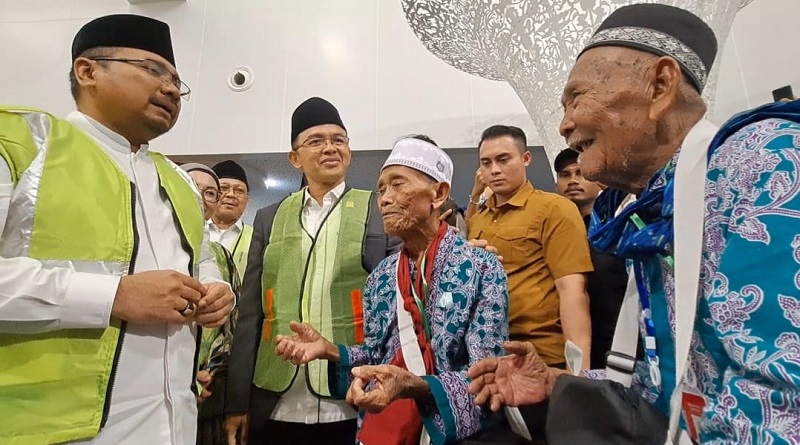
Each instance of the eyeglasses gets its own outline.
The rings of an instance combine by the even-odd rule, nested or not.
[[[228,185],[221,185],[220,189],[221,197],[229,193],[229,192],[234,195],[239,197],[243,197],[247,194],[247,190],[241,186],[237,186],[231,187]]]
[[[158,62],[148,59],[117,58],[107,57],[96,57],[91,59],[95,61],[106,61],[127,63],[138,66],[148,72],[149,74],[165,83],[173,85],[179,90],[180,95],[183,99],[188,101],[192,90],[178,77],[170,72],[167,68]]]
[[[313,150],[319,150],[325,148],[329,142],[334,148],[343,148],[347,146],[349,142],[349,137],[342,135],[336,135],[329,138],[324,137],[312,136],[297,147],[307,147]]]
[[[200,191],[205,202],[212,203],[212,204],[218,202],[220,197],[220,193],[217,189],[213,188],[207,188]]]

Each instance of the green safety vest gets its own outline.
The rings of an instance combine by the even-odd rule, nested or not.
[[[0,247],[0,255],[5,258],[28,257],[41,261],[44,267],[67,267],[79,272],[124,276],[131,273],[138,243],[135,224],[135,188],[127,177],[93,139],[69,123],[37,110],[17,108],[0,108],[0,156],[9,165],[15,186]],[[0,333],[0,443],[10,445],[52,444],[95,437],[107,417],[116,365],[121,349],[126,323],[114,318],[106,329],[65,329],[33,334]],[[160,154],[149,152],[158,174],[161,188],[172,204],[185,246],[191,248],[192,272],[196,277],[204,232],[202,209],[196,192],[177,167]]]
[[[289,325],[291,321],[305,321],[310,323],[332,342],[351,345],[363,342],[362,289],[368,276],[362,262],[362,252],[372,194],[367,191],[351,189],[341,197],[320,228],[316,237],[310,236],[303,227],[301,219],[304,191],[296,192],[281,203],[274,217],[268,246],[264,251],[262,281],[264,322],[255,368],[253,383],[261,389],[281,393],[289,389],[297,374],[298,367],[274,354],[274,339],[276,335],[292,335]],[[330,397],[327,378],[327,361],[318,360],[308,364],[308,387],[317,396]]]

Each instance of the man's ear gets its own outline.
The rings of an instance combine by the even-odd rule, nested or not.
[[[651,93],[650,102],[650,107],[648,116],[651,121],[659,121],[669,110],[673,108],[678,100],[681,82],[683,82],[683,74],[677,61],[673,58],[664,56],[659,58],[655,63],[652,69],[648,71],[647,81],[650,82],[649,89]]]
[[[94,61],[84,57],[78,57],[73,63],[72,70],[73,68],[73,73],[80,88],[92,88],[96,85],[97,63]]]
[[[450,185],[444,182],[438,182],[434,190],[434,195],[432,200],[432,204],[434,209],[440,209],[445,203],[448,199],[450,195]]]
[[[292,149],[288,154],[288,159],[291,165],[302,172],[303,171],[302,166],[299,159],[299,155],[295,149]]]
[[[522,157],[524,166],[527,167],[531,164],[532,160],[532,153],[527,150],[523,153]]]

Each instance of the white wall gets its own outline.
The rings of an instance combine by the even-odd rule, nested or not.
[[[110,13],[133,12],[152,16],[171,23],[178,67],[185,82],[193,88],[192,100],[185,105],[177,127],[154,143],[154,147],[169,154],[197,154],[283,152],[288,148],[290,117],[295,106],[312,94],[328,98],[339,108],[356,149],[388,148],[399,135],[417,132],[429,134],[444,147],[475,146],[482,129],[497,122],[523,126],[534,144],[538,139],[522,104],[508,85],[478,78],[457,71],[427,52],[408,27],[399,0],[187,0],[132,6],[125,0],[0,0],[0,52],[3,56],[3,67],[0,71],[0,103],[36,106],[63,116],[73,108],[67,81],[72,37],[82,24],[94,17]],[[769,101],[771,89],[791,83],[800,93],[800,47],[793,44],[800,3],[796,0],[757,0],[740,13],[724,52],[714,119],[721,120],[742,109]],[[255,73],[255,85],[241,94],[230,91],[225,80],[240,65],[251,67]]]

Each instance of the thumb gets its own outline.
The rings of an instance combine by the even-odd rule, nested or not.
[[[292,321],[289,326],[292,331],[297,334],[302,334],[306,332],[309,327],[306,323],[302,323],[294,321]]]
[[[523,356],[533,353],[536,354],[536,351],[533,345],[528,342],[524,341],[508,341],[503,344],[503,347],[508,353]]]

